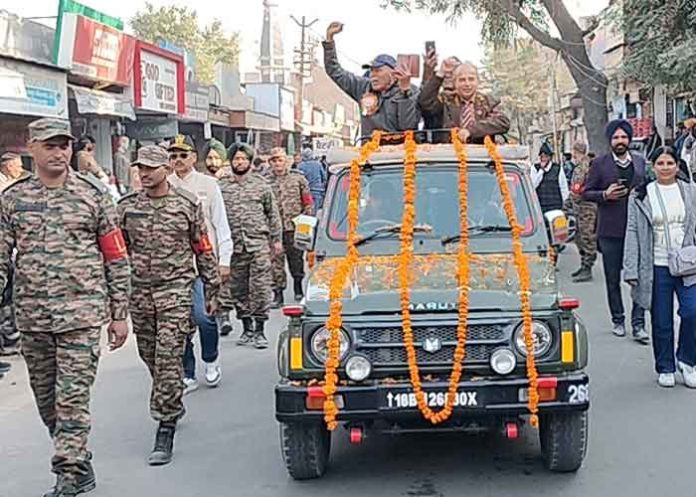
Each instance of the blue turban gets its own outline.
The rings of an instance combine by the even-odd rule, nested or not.
[[[606,136],[607,140],[611,142],[611,139],[618,129],[622,129],[628,136],[630,141],[633,137],[633,129],[630,123],[626,120],[616,119],[618,120],[613,120],[607,124],[606,131]]]

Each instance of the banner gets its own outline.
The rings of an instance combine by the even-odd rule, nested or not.
[[[60,43],[58,66],[70,69],[72,73],[90,78],[97,81],[110,83],[125,87],[130,85],[132,75],[135,46],[135,39],[113,28],[76,14],[66,14],[63,23],[63,31]]]
[[[59,0],[58,12],[54,42],[53,57],[53,62],[58,65],[60,43],[62,35],[63,25],[63,18],[64,14],[78,14],[120,31],[124,30],[124,24],[122,20],[100,12],[72,0]]]

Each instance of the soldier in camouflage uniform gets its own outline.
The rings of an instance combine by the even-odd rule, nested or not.
[[[307,180],[301,172],[294,170],[290,170],[287,156],[282,148],[274,148],[271,153],[270,163],[271,173],[268,178],[272,186],[279,208],[283,226],[283,242],[284,252],[274,257],[273,264],[274,292],[274,305],[277,309],[283,305],[283,294],[287,284],[287,277],[285,265],[286,257],[294,282],[294,295],[296,301],[300,301],[303,297],[304,261],[304,252],[294,247],[294,235],[295,227],[293,219],[302,214],[313,215],[313,199]]]
[[[89,407],[90,391],[95,379],[100,351],[100,334],[103,326],[109,322],[108,332],[112,351],[125,344],[128,333],[127,321],[130,272],[125,243],[118,223],[115,205],[105,186],[92,178],[73,172],[70,167],[72,134],[68,120],[45,118],[29,124],[29,150],[35,160],[36,174],[20,180],[6,189],[0,197],[0,287],[5,287],[12,252],[16,248],[16,268],[13,292],[16,326],[22,334],[21,346],[39,413],[56,447],[51,469],[58,475],[56,485],[44,497],[70,497],[95,489],[96,483],[87,444],[91,424]]]
[[[159,423],[154,448],[148,460],[150,465],[161,465],[171,462],[176,423],[185,413],[182,399],[184,374],[182,360],[187,335],[192,329],[192,290],[197,270],[204,283],[208,315],[214,315],[216,309],[219,280],[216,257],[208,237],[202,205],[194,193],[174,187],[167,181],[169,158],[167,151],[157,146],[146,146],[139,150],[137,160],[131,165],[139,167],[143,190],[123,197],[118,206],[119,219],[133,265],[133,289],[130,305],[134,332],[137,338],[139,354],[153,378],[150,405],[151,416]]]
[[[581,258],[581,266],[572,276],[574,282],[584,282],[593,280],[592,269],[597,257],[597,236],[596,232],[597,204],[582,200],[582,196],[586,179],[589,173],[591,163],[587,153],[587,145],[577,142],[573,148],[573,158],[576,164],[570,184],[570,196],[569,200],[570,208],[575,214],[577,221],[577,231],[575,239]]]
[[[227,153],[232,162],[232,175],[220,179],[220,185],[229,221],[234,249],[231,265],[231,293],[237,312],[237,317],[243,322],[243,332],[237,344],[246,345],[253,341],[255,346],[260,349],[269,347],[264,332],[265,324],[268,319],[271,304],[272,276],[272,256],[282,253],[282,232],[281,221],[275,197],[268,181],[252,171],[251,166],[254,154],[252,149],[244,144],[233,144]]]

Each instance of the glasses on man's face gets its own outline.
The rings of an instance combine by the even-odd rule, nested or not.
[[[170,154],[170,160],[175,160],[180,159],[184,160],[188,159],[190,153],[184,152],[181,153],[176,153]]]

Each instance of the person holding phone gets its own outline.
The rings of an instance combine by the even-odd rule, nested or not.
[[[629,192],[645,183],[646,167],[644,158],[630,153],[629,147],[633,134],[633,129],[629,122],[624,120],[614,120],[607,125],[606,135],[611,147],[611,153],[597,158],[592,162],[582,198],[598,204],[598,226],[597,231],[598,243],[602,256],[608,302],[615,336],[622,337],[626,336],[625,319],[621,291],[621,275],[624,253],[624,240],[626,233]],[[633,337],[639,344],[649,344],[649,336],[645,330],[645,311],[635,300],[632,307],[631,320]]]
[[[325,69],[329,77],[346,93],[354,100],[360,104],[362,134],[369,137],[375,129],[390,132],[400,132],[418,128],[421,116],[417,106],[418,90],[411,82],[412,76],[412,67],[401,65],[390,55],[380,54],[362,69],[369,70],[369,77],[353,74],[343,69],[338,60],[334,37],[343,31],[343,24],[333,21],[327,29],[326,39],[323,43]],[[418,63],[414,64],[417,72]]]
[[[418,100],[419,110],[424,114],[434,114],[442,116],[442,128],[460,128],[460,137],[463,141],[476,144],[482,144],[486,136],[503,135],[508,132],[510,125],[510,119],[501,111],[500,102],[478,91],[480,81],[478,69],[474,64],[467,62],[457,64],[453,57],[444,60],[440,68],[434,76],[424,84]],[[440,91],[449,72],[452,74],[454,85],[454,94],[452,99],[440,99]],[[429,54],[428,59],[429,66],[437,67],[437,54]]]

